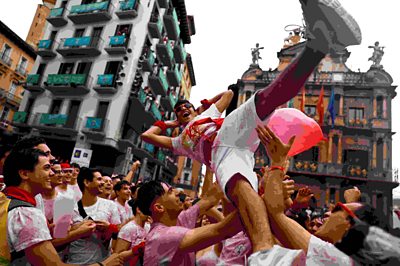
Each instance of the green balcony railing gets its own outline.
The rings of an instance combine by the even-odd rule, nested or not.
[[[51,9],[49,16],[51,18],[55,17],[59,17],[63,15],[64,9],[65,8],[61,8],[61,7],[59,8],[55,8]]]
[[[13,118],[13,122],[16,123],[26,123],[27,117],[27,112],[23,112],[19,111],[17,112],[15,112]]]
[[[68,116],[65,114],[51,114],[45,113],[41,115],[40,119],[39,124],[50,125],[65,125],[67,121]]]
[[[163,23],[161,20],[162,19],[158,19],[157,23],[157,27],[160,33],[161,31],[162,33]]]
[[[120,10],[123,11],[131,10],[135,8],[136,0],[129,0],[127,1],[120,1]]]
[[[186,49],[185,51],[184,45],[181,39],[179,42],[179,43],[181,54],[181,55],[183,59],[183,62],[186,58],[187,54],[186,53]]]
[[[171,41],[168,41],[166,44],[167,49],[169,57],[171,58],[169,59],[172,59],[174,55],[173,50],[171,46]]]
[[[176,27],[177,34],[179,37],[180,33],[180,29],[178,21],[178,17],[175,8],[172,13],[172,16],[174,20],[175,27]]]
[[[157,159],[160,161],[164,162],[165,161],[166,155],[163,153],[165,152],[159,151],[157,153]]]
[[[126,42],[126,37],[125,35],[122,35],[118,36],[110,36],[110,40],[109,45],[112,46],[120,46],[125,44]]]
[[[114,82],[114,74],[105,74],[101,75],[98,75],[98,77],[97,84],[103,86],[112,86]]]
[[[73,38],[69,38],[63,39],[62,46],[65,47],[74,47],[89,46],[91,43],[91,37],[89,36],[84,36],[86,37]]]
[[[178,100],[177,96],[176,98],[171,92],[169,95],[169,100],[171,104],[172,108],[174,107]]]
[[[157,120],[161,120],[162,118],[161,112],[160,111],[158,107],[154,102],[151,107],[151,111]]]
[[[154,153],[154,149],[155,149],[154,145],[148,143],[144,143],[144,144],[143,148],[149,152],[152,153]]]
[[[72,6],[71,9],[70,14],[80,14],[91,13],[97,11],[104,11],[108,9],[109,5],[109,1],[103,1],[105,2],[91,3],[92,4],[78,5]]]
[[[158,76],[160,80],[163,87],[164,91],[167,91],[169,86],[167,80],[166,76],[162,70],[160,70]]]
[[[143,104],[145,104],[147,97],[146,93],[142,90],[144,89],[140,89],[138,93],[138,97],[139,101]]]
[[[178,80],[178,82],[180,82],[182,78],[182,76],[181,72],[178,67],[178,65],[176,65],[174,69],[175,74]]]
[[[54,40],[40,40],[38,46],[39,49],[50,49],[52,45],[53,41]]]
[[[155,57],[153,51],[150,50],[148,53],[147,59],[150,66],[153,66],[155,61]]]
[[[40,75],[38,74],[31,74],[27,76],[26,83],[29,85],[38,85],[40,81]]]
[[[101,129],[103,121],[103,119],[102,118],[92,117],[87,117],[86,121],[85,128],[90,129]]]
[[[50,85],[69,85],[73,83],[77,85],[85,85],[87,80],[88,75],[86,74],[50,74],[48,75],[47,84]]]

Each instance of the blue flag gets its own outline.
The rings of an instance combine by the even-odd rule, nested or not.
[[[334,127],[334,123],[336,115],[335,106],[334,108],[335,98],[334,100],[335,96],[333,87],[331,93],[331,94],[328,107],[328,110],[330,114],[332,123],[332,128]]]

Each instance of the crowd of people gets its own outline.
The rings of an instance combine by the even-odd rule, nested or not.
[[[360,44],[361,33],[356,22],[336,0],[300,0],[307,27],[307,42],[304,50],[273,83],[257,92],[254,96],[224,119],[220,117],[232,100],[233,92],[229,90],[207,100],[197,109],[187,100],[179,100],[174,108],[177,119],[172,121],[158,121],[141,136],[143,140],[199,161],[208,167],[208,172],[215,174],[217,182],[213,183],[213,175],[207,175],[200,198],[194,199],[165,182],[158,179],[134,184],[133,178],[140,165],[139,161],[134,162],[127,175],[115,175],[55,159],[50,148],[42,138],[33,136],[24,137],[8,149],[2,149],[0,167],[4,182],[0,196],[0,262],[18,265],[220,265],[400,265],[400,239],[394,231],[378,227],[382,223],[373,208],[360,200],[361,191],[356,186],[344,192],[345,202],[338,202],[325,208],[317,208],[312,204],[313,192],[308,186],[295,189],[296,185],[287,173],[290,159],[288,155],[298,135],[284,141],[268,125],[268,121],[278,107],[294,97],[322,58],[332,50],[337,51],[349,45]],[[261,173],[253,173],[254,153],[259,144],[263,145],[270,159],[270,165],[264,167]],[[180,128],[179,135],[172,138],[162,135],[169,128]]]

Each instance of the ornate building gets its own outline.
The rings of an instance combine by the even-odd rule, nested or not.
[[[367,72],[354,72],[345,65],[351,53],[346,50],[339,54],[333,54],[327,55],[309,78],[303,90],[289,102],[288,106],[300,109],[320,123],[326,140],[309,150],[292,158],[289,173],[299,186],[308,185],[313,191],[319,207],[323,207],[332,202],[343,201],[343,191],[349,187],[356,186],[361,190],[363,200],[371,204],[391,221],[392,195],[392,189],[399,185],[394,180],[392,169],[392,112],[392,99],[396,96],[395,87],[391,77],[380,64],[380,60],[383,53],[376,55],[380,48],[374,47],[373,64]],[[269,85],[303,49],[306,43],[300,41],[299,30],[285,40],[285,47],[278,53],[279,65],[275,70],[264,71],[256,64],[253,56],[253,63],[238,82],[239,88],[238,107],[259,89]],[[261,147],[256,154],[256,168],[260,168],[269,161]]]

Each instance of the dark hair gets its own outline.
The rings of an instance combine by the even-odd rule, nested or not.
[[[120,191],[122,189],[123,185],[127,185],[130,186],[130,183],[126,180],[122,180],[118,182],[114,185],[114,188],[113,186],[114,191]]]
[[[188,103],[192,105],[193,109],[195,109],[192,103],[189,101],[185,99],[179,99],[176,103],[173,108],[174,110],[179,106],[183,104]]]
[[[5,155],[6,153],[11,151],[12,149],[12,147],[8,145],[4,145],[0,146],[0,159],[2,159]]]
[[[22,179],[19,174],[19,170],[24,170],[33,171],[35,167],[39,161],[39,157],[42,156],[47,157],[46,153],[38,149],[22,149],[18,150],[12,150],[11,152],[5,161],[3,171],[4,178],[4,182],[8,187],[13,186],[20,186]]]
[[[132,199],[128,201],[128,205],[132,208],[132,212],[135,217],[137,213],[137,210],[138,204],[137,200]]]
[[[96,172],[100,172],[100,170],[98,169],[92,168],[82,167],[77,177],[77,182],[79,187],[82,192],[84,192],[85,185],[84,184],[84,180],[93,181],[94,173]]]
[[[194,205],[198,203],[201,199],[202,198],[197,198],[192,201],[192,205]]]
[[[13,150],[30,149],[32,149],[37,146],[41,144],[46,144],[46,142],[43,138],[36,136],[30,136],[28,137],[24,137],[21,139],[14,145]]]
[[[52,163],[52,165],[59,164],[61,164],[60,161],[56,160],[53,160]]]
[[[80,169],[81,168],[79,164],[77,163],[72,163],[69,165],[73,168],[77,168]]]
[[[179,198],[182,203],[184,202],[187,196],[185,193],[181,192],[180,194],[179,192]]]
[[[152,203],[154,199],[163,195],[164,195],[165,191],[160,181],[153,181],[153,180],[145,183],[141,186],[138,192],[137,198],[138,206],[141,212],[146,215],[152,215],[150,208]]]

